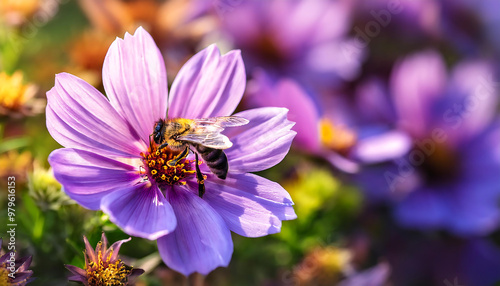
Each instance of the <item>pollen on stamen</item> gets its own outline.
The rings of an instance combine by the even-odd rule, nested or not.
[[[167,146],[161,149],[157,149],[157,146],[152,146],[153,150],[148,150],[149,152],[145,154],[141,152],[142,161],[148,177],[150,181],[155,181],[161,189],[162,186],[178,184],[183,185],[187,182],[183,181],[188,177],[192,176],[196,172],[194,166],[195,160],[182,159],[174,166],[169,166],[168,162],[176,158],[181,153],[178,151],[174,151]]]

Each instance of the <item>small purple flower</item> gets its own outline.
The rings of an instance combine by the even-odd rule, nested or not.
[[[412,147],[404,155],[386,163],[364,168],[357,178],[369,197],[380,199],[390,199],[394,204],[396,218],[402,225],[423,229],[444,229],[459,235],[485,234],[497,228],[500,217],[500,211],[497,204],[500,193],[500,185],[497,177],[500,172],[500,121],[495,114],[498,98],[496,94],[492,68],[486,63],[478,61],[471,61],[458,64],[449,75],[440,55],[434,52],[424,52],[409,57],[398,63],[394,68],[391,79],[390,94],[395,119],[394,124],[399,131],[404,132],[413,139]]]
[[[321,0],[317,1],[300,0],[296,1],[270,1],[258,0],[256,1],[242,1],[230,9],[220,10],[221,27],[236,48],[241,49],[248,70],[252,71],[257,67],[265,68],[272,76],[279,77],[285,76],[293,78],[301,83],[316,87],[321,86],[331,86],[342,80],[351,79],[356,75],[361,62],[362,49],[349,49],[352,44],[348,36],[349,30],[349,11],[347,3]]]
[[[1,249],[3,239],[0,238],[0,285],[5,286],[24,286],[30,282],[35,278],[31,278],[33,271],[28,269],[30,266],[32,260],[32,256],[15,259],[16,253],[11,251],[4,253]]]
[[[118,257],[119,250],[122,244],[131,240],[131,238],[115,242],[108,249],[108,242],[104,233],[102,233],[101,241],[99,241],[94,250],[85,236],[84,235],[85,251],[85,267],[82,269],[72,265],[66,265],[66,268],[74,274],[68,278],[71,281],[80,282],[87,286],[102,285],[129,285],[129,283],[133,283],[134,278],[144,273],[144,270],[131,267],[123,263]]]
[[[280,108],[263,108],[245,111],[235,114],[251,121],[247,125],[226,130],[225,134],[234,145],[225,151],[230,165],[226,180],[222,180],[211,174],[205,163],[200,166],[205,178],[206,193],[201,199],[198,195],[198,186],[194,172],[194,155],[190,155],[174,167],[169,167],[164,160],[151,161],[148,156],[175,156],[165,148],[159,154],[148,149],[155,122],[166,117],[167,108],[169,118],[181,117],[190,119],[232,115],[243,94],[246,80],[244,66],[239,51],[232,51],[222,57],[217,47],[212,45],[195,55],[182,67],[172,85],[168,103],[167,80],[163,59],[151,36],[140,27],[133,36],[126,34],[124,39],[116,39],[108,51],[103,68],[103,83],[109,100],[83,80],[65,73],[57,75],[55,85],[47,94],[47,127],[53,138],[66,148],[55,150],[49,157],[55,176],[62,184],[67,194],[84,207],[94,210],[102,210],[128,234],[158,241],[160,255],[169,267],[186,275],[195,272],[206,274],[219,266],[227,266],[232,255],[233,247],[230,231],[250,238],[280,232],[281,221],[296,218],[290,196],[279,184],[249,173],[266,169],[280,162],[287,153],[295,133],[290,130],[294,124],[286,119],[287,110]],[[164,169],[165,179],[173,184],[160,183],[154,173]]]

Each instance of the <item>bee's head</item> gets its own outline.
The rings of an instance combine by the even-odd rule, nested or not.
[[[157,144],[161,144],[163,140],[164,136],[165,128],[165,124],[164,120],[160,119],[155,124],[153,135],[154,142]]]

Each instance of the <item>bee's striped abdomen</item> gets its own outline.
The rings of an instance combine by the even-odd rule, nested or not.
[[[211,172],[221,179],[225,179],[227,175],[228,169],[228,161],[226,155],[223,150],[210,148],[201,145],[197,145],[196,148],[197,151],[201,156],[209,168],[210,168]]]

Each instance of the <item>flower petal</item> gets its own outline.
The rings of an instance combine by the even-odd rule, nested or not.
[[[230,261],[233,250],[233,245],[230,232],[224,221],[214,209],[206,202],[185,187],[176,187],[176,189],[167,193],[169,202],[171,203],[178,220],[178,225],[174,232],[158,239],[158,249],[161,256],[165,263],[171,268],[187,276],[195,271],[205,275],[219,266],[227,266]]]
[[[230,174],[225,180],[221,180],[212,175],[205,181],[206,187],[206,192],[203,198],[214,208],[225,221],[230,230],[240,235],[248,237],[258,237],[270,234],[277,233],[281,230],[281,221],[295,219],[296,215],[292,207],[293,203],[288,193],[278,184],[256,175],[250,174]]]
[[[246,75],[240,51],[232,51],[221,57],[219,50],[216,45],[212,45],[198,53],[185,63],[177,75],[172,85],[170,96],[168,116],[171,118],[175,117],[194,118],[200,118],[231,115],[239,103],[245,89],[246,81]]]
[[[127,234],[153,240],[170,233],[176,228],[176,217],[171,206],[157,187],[145,183],[127,188],[114,191],[103,198],[101,202],[101,209],[110,216],[110,220],[121,228]]]
[[[396,219],[403,225],[411,227],[424,229],[431,228],[437,228],[442,227],[449,210],[447,200],[438,192],[444,190],[435,190],[419,189],[410,194],[401,202],[397,205],[395,211]]]
[[[87,151],[68,148],[54,150],[49,156],[48,160],[53,169],[55,178],[63,185],[64,189],[68,196],[83,206],[90,209],[97,210],[100,208],[100,202],[102,198],[110,192],[116,189],[126,188],[136,184],[140,181],[140,175],[136,167],[125,164]]]
[[[10,285],[23,285],[19,282],[24,282],[33,275],[33,271],[31,270],[26,270],[28,271],[20,272],[16,272],[15,274],[15,278],[9,281],[9,282],[13,284]]]
[[[375,135],[360,139],[353,149],[351,155],[356,159],[364,163],[377,163],[402,157],[408,153],[413,144],[412,140],[406,133],[390,130]]]
[[[128,239],[121,240],[117,241],[111,245],[109,249],[106,252],[105,257],[108,257],[109,254],[112,253],[112,255],[110,258],[111,261],[113,261],[117,259],[119,254],[119,250],[120,250],[122,244],[131,240],[130,236]]]
[[[291,130],[294,123],[287,120],[287,114],[288,110],[284,108],[266,107],[244,111],[234,115],[248,119],[250,123],[244,126],[235,128],[228,129],[226,134],[230,139],[233,144],[233,146],[225,151],[229,162],[229,172],[236,173],[256,172],[269,168],[279,163],[289,151],[291,144],[296,132]]]
[[[499,197],[498,184],[498,177],[495,176],[496,180],[493,186],[490,181],[484,183],[475,181],[469,182],[464,181],[455,187],[454,194],[448,198],[448,214],[444,223],[447,228],[452,232],[458,235],[466,236],[475,235],[486,235],[497,229],[500,221],[500,213],[497,202]]]
[[[97,259],[97,254],[100,250],[98,246],[100,245],[97,245],[95,251],[94,250],[90,244],[86,236],[83,236],[83,238],[85,246],[86,256],[88,256],[89,261],[96,262],[98,258]]]
[[[357,162],[351,159],[341,155],[337,152],[330,150],[326,149],[319,152],[317,152],[317,155],[322,157],[326,159],[333,166],[344,172],[351,174],[353,174],[359,172],[361,167],[359,162]]]
[[[101,246],[103,250],[103,251],[107,251],[109,244],[109,243],[106,236],[104,232],[102,232],[101,236],[101,240],[100,240],[102,244],[101,245]]]
[[[87,282],[86,276],[86,272],[85,270],[72,265],[65,265],[65,266],[73,275],[69,277],[68,276],[68,280],[73,281],[83,282]]]
[[[168,94],[167,79],[163,57],[151,36],[140,26],[133,35],[126,33],[123,40],[118,38],[111,44],[105,59],[103,69],[103,84],[111,103],[123,117],[127,118],[130,123],[144,141],[148,142],[149,136],[152,132],[155,123],[158,119],[166,117],[166,113]]]
[[[419,137],[424,136],[429,127],[428,125],[432,111],[432,105],[436,99],[440,97],[444,91],[445,85],[447,79],[446,68],[442,58],[439,54],[433,51],[428,51],[408,57],[396,65],[391,76],[391,89],[395,105],[396,111],[401,121],[401,126],[404,130],[408,130],[413,136]]]
[[[474,61],[467,61],[459,64],[455,67],[452,73],[446,96],[442,98],[440,109],[436,109],[435,113],[437,118],[437,122],[443,121],[441,124],[448,134],[450,141],[455,142],[464,141],[477,135],[485,129],[495,117],[499,99],[498,94],[498,89],[493,74],[493,69],[489,63]]]
[[[339,283],[338,286],[357,286],[361,285],[370,286],[380,286],[385,285],[387,281],[391,271],[389,263],[382,262],[377,265],[369,269],[365,270],[361,272],[350,275],[344,280]]]
[[[141,141],[136,133],[131,130],[127,122],[113,108],[107,99],[93,87],[78,77],[66,73],[56,74],[55,85],[47,94],[48,103],[46,108],[47,124],[48,131],[57,142],[66,147],[82,149],[95,152],[103,155],[127,157],[138,157],[141,151],[146,149],[146,145]]]
[[[17,272],[19,272],[28,271],[28,267],[29,268],[32,261],[32,256],[27,256],[29,257],[23,257],[17,260],[16,263]],[[17,266],[18,265],[20,266]]]
[[[284,79],[274,82],[268,74],[261,69],[253,74],[254,79],[247,89],[248,95],[245,102],[252,108],[259,107],[284,107],[289,109],[288,118],[296,123],[292,129],[298,133],[294,140],[295,145],[308,150],[317,150],[320,148],[319,133],[317,126],[319,119],[319,113],[311,96],[305,92],[298,83],[290,79]]]
[[[395,110],[385,83],[380,78],[373,77],[359,84],[356,90],[356,97],[355,101],[356,115],[364,123],[375,124],[373,123],[385,124],[391,126],[396,119]]]

